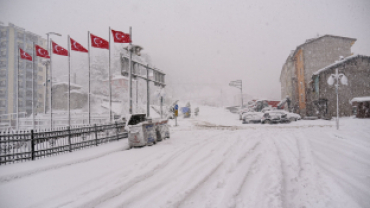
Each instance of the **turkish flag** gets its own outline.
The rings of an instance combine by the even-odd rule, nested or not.
[[[92,47],[104,49],[109,49],[109,42],[99,37],[92,34],[90,34],[91,39],[91,43]]]
[[[86,49],[80,44],[71,38],[70,37],[71,50],[82,52],[88,53],[87,52],[89,51]]]
[[[58,55],[67,56],[68,56],[68,51],[64,48],[60,46],[54,42],[52,40],[52,43],[53,53]]]
[[[119,43],[130,43],[132,42],[130,38],[130,35],[120,31],[111,30],[113,35],[114,41],[114,42]]]
[[[46,58],[50,58],[50,57],[47,50],[44,49],[38,45],[35,45],[36,55],[40,57]]]
[[[19,47],[20,53],[20,57],[21,59],[25,59],[31,61],[32,61],[32,56],[31,56],[20,48]]]

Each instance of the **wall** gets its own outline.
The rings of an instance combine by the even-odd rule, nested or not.
[[[370,96],[370,57],[359,57],[346,62],[338,67],[340,73],[342,73],[346,75],[348,79],[348,86],[340,84],[339,91],[339,102],[340,116],[350,116],[352,109],[351,104],[348,102],[355,97]],[[336,116],[336,96],[335,87],[327,85],[327,80],[330,75],[335,73],[335,68],[327,70],[319,75],[319,98],[324,98],[328,99],[328,113],[332,115],[332,116]]]
[[[295,62],[295,72],[297,79],[298,91],[299,111],[299,115],[300,113],[302,117],[303,116],[306,114],[306,95],[305,84],[304,65],[303,50],[301,49],[295,54],[294,58]]]

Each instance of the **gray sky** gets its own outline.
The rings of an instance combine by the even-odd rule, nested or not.
[[[201,83],[212,84],[226,93],[238,93],[237,89],[233,89],[228,86],[229,81],[237,79],[243,79],[243,91],[258,97],[280,99],[280,88],[279,77],[282,66],[290,51],[307,39],[320,35],[327,34],[357,38],[357,41],[352,48],[352,52],[366,55],[370,55],[370,0],[297,0],[271,1],[227,0],[223,1],[209,0],[165,0],[157,1],[151,0],[143,1],[133,0],[129,1],[121,0],[100,1],[96,0],[40,0],[36,1],[26,0],[0,0],[0,20],[6,24],[11,22],[28,30],[43,35],[48,31],[62,32],[63,37],[54,38],[58,44],[67,47],[67,34],[87,47],[87,30],[108,40],[108,28],[129,32],[129,26],[133,27],[133,42],[144,47],[144,52],[150,54],[153,64],[157,67],[164,70],[168,75],[167,80],[179,86],[189,83]]]

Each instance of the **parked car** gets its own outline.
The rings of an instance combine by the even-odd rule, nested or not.
[[[288,112],[284,110],[272,110],[268,112],[281,112],[287,114],[287,118],[291,121],[294,121],[301,120],[301,116],[299,114]]]
[[[268,123],[266,124],[281,123],[288,123],[291,121],[287,118],[287,114],[283,112],[279,111],[269,111],[263,114],[261,121],[262,124]]]
[[[238,113],[239,115],[239,120],[242,120],[243,116],[243,114],[253,111],[249,108],[242,108],[244,109],[240,109]]]
[[[263,115],[263,113],[259,112],[247,112],[249,113],[244,113],[243,116],[243,124],[254,123],[260,123],[261,121],[261,119]]]

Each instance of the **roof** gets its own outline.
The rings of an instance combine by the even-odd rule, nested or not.
[[[363,97],[357,97],[353,98],[350,102],[352,105],[352,102],[361,102],[370,101],[370,96],[365,96]]]
[[[339,38],[351,40],[354,42],[358,39],[353,38],[338,36],[327,34],[325,35],[310,39],[308,39],[305,41],[306,42],[297,46],[293,53],[290,54],[293,56],[294,56],[301,47],[305,45],[316,41],[321,39],[325,37],[330,37]]]
[[[318,75],[323,72],[330,69],[335,68],[345,63],[354,59],[361,58],[370,58],[369,56],[361,55],[357,55],[359,54],[355,55],[349,56],[339,61],[336,61],[336,62],[329,65],[313,73],[313,76]]]
[[[120,75],[116,75],[111,77],[111,81],[118,80],[128,80],[128,77]],[[107,79],[103,79],[105,80],[101,80],[105,82],[109,80]],[[133,81],[137,81],[135,80],[133,79]]]
[[[55,87],[59,85],[67,85],[68,87],[68,83],[66,82],[54,82],[52,83],[53,87]],[[72,83],[70,83],[70,86],[73,87],[78,88],[82,88],[82,86]]]

